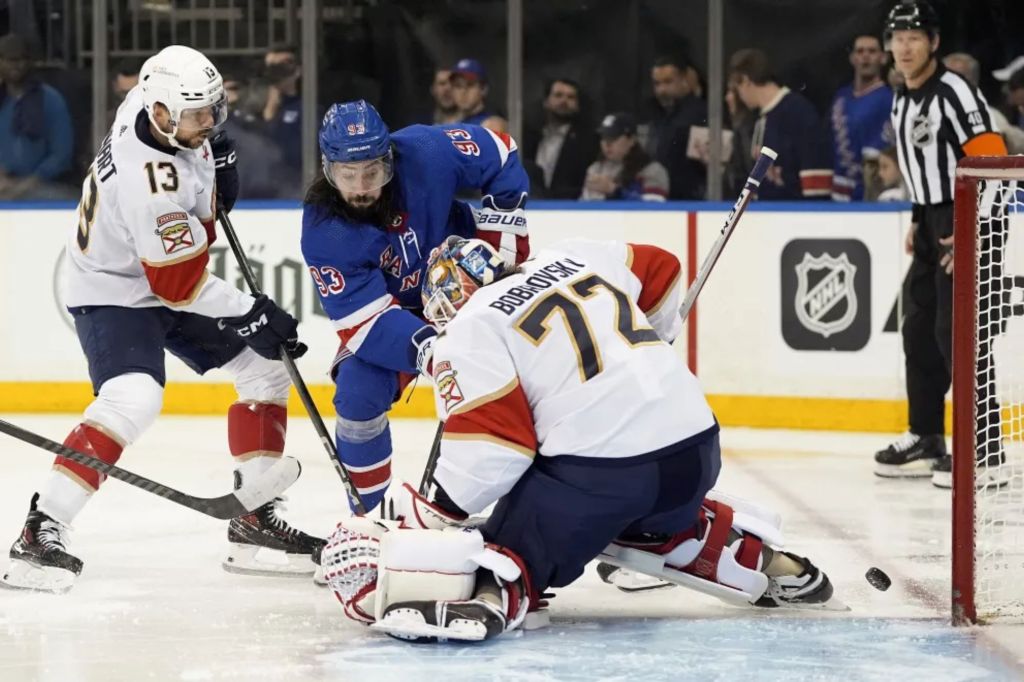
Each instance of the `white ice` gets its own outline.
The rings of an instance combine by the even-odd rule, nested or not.
[[[394,641],[346,620],[330,592],[303,579],[230,575],[219,567],[226,545],[226,525],[110,480],[76,521],[72,549],[86,564],[73,591],[62,597],[0,590],[0,680],[62,682],[133,680],[366,680],[673,680],[967,680],[1024,678],[1024,628],[1004,626],[960,629],[949,627],[950,496],[923,480],[880,480],[871,474],[871,453],[886,442],[886,436],[730,429],[722,435],[726,454],[719,489],[775,507],[783,516],[790,549],[809,556],[828,573],[851,612],[825,615],[732,608],[681,589],[627,595],[601,583],[591,569],[575,585],[559,590],[551,604],[552,626],[477,645],[415,646]],[[231,489],[231,468],[223,418],[164,417],[121,459],[122,466],[195,495],[217,496]],[[342,488],[308,423],[292,418],[287,451],[303,461],[304,475],[289,492],[287,519],[308,531],[326,535],[346,510]],[[0,551],[18,534],[32,493],[48,473],[50,455],[0,435]],[[426,421],[393,422],[396,476],[417,482],[436,425]],[[60,441],[75,421],[75,416],[6,415],[9,420]],[[867,585],[863,573],[876,565],[892,577],[893,587],[884,594]]]

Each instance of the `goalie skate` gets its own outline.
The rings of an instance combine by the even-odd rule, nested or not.
[[[250,513],[231,520],[228,529],[229,553],[222,565],[226,571],[239,574],[276,576],[287,575],[300,577],[313,576],[317,568],[314,558],[323,548],[325,540],[311,536],[293,527],[277,514],[285,498],[281,497],[258,508]],[[241,483],[236,471],[236,488]]]
[[[398,603],[389,606],[382,618],[370,626],[396,638],[421,643],[452,640],[463,641],[480,641],[494,637],[504,632],[506,621],[496,608],[480,599],[454,602],[424,601],[414,601]]]
[[[65,548],[67,527],[41,511],[37,510],[38,493],[32,498],[28,515],[21,534],[10,550],[10,563],[0,578],[0,584],[8,588],[59,593],[67,592],[73,585],[75,578],[82,572],[83,564],[81,560],[67,552]]]
[[[834,598],[832,585],[826,574],[816,567],[807,559],[788,552],[783,553],[804,566],[804,571],[796,576],[779,576],[770,578],[767,590],[755,603],[756,606],[772,608],[786,608],[843,611],[850,610],[847,606]]]

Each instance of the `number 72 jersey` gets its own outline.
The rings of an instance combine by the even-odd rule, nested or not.
[[[446,421],[435,479],[461,508],[474,514],[507,493],[537,455],[612,459],[651,455],[675,443],[718,429],[698,382],[670,345],[683,328],[677,311],[683,294],[680,263],[675,256],[654,246],[566,239],[540,252],[515,274],[478,290],[441,334],[435,346],[433,370],[438,411]]]

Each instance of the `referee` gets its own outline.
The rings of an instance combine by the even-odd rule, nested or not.
[[[891,115],[900,167],[913,203],[912,223],[905,245],[913,260],[904,284],[905,309],[902,330],[909,412],[909,433],[875,454],[876,474],[885,477],[931,477],[934,486],[951,488],[951,458],[946,451],[944,435],[944,397],[951,384],[953,191],[957,160],[967,155],[1007,155],[1003,138],[995,132],[985,99],[977,89],[938,62],[939,20],[933,8],[923,0],[901,2],[890,11],[884,31],[884,42],[906,84],[895,93]],[[989,452],[978,452],[1002,460],[998,434]]]

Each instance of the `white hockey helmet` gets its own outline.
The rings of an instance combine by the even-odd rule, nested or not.
[[[202,53],[187,46],[171,45],[146,60],[140,71],[139,79],[145,107],[150,120],[159,129],[154,120],[154,105],[159,102],[169,110],[172,129],[170,133],[162,132],[173,147],[184,148],[174,137],[179,129],[193,131],[213,129],[223,123],[227,116],[227,107],[221,74]]]

